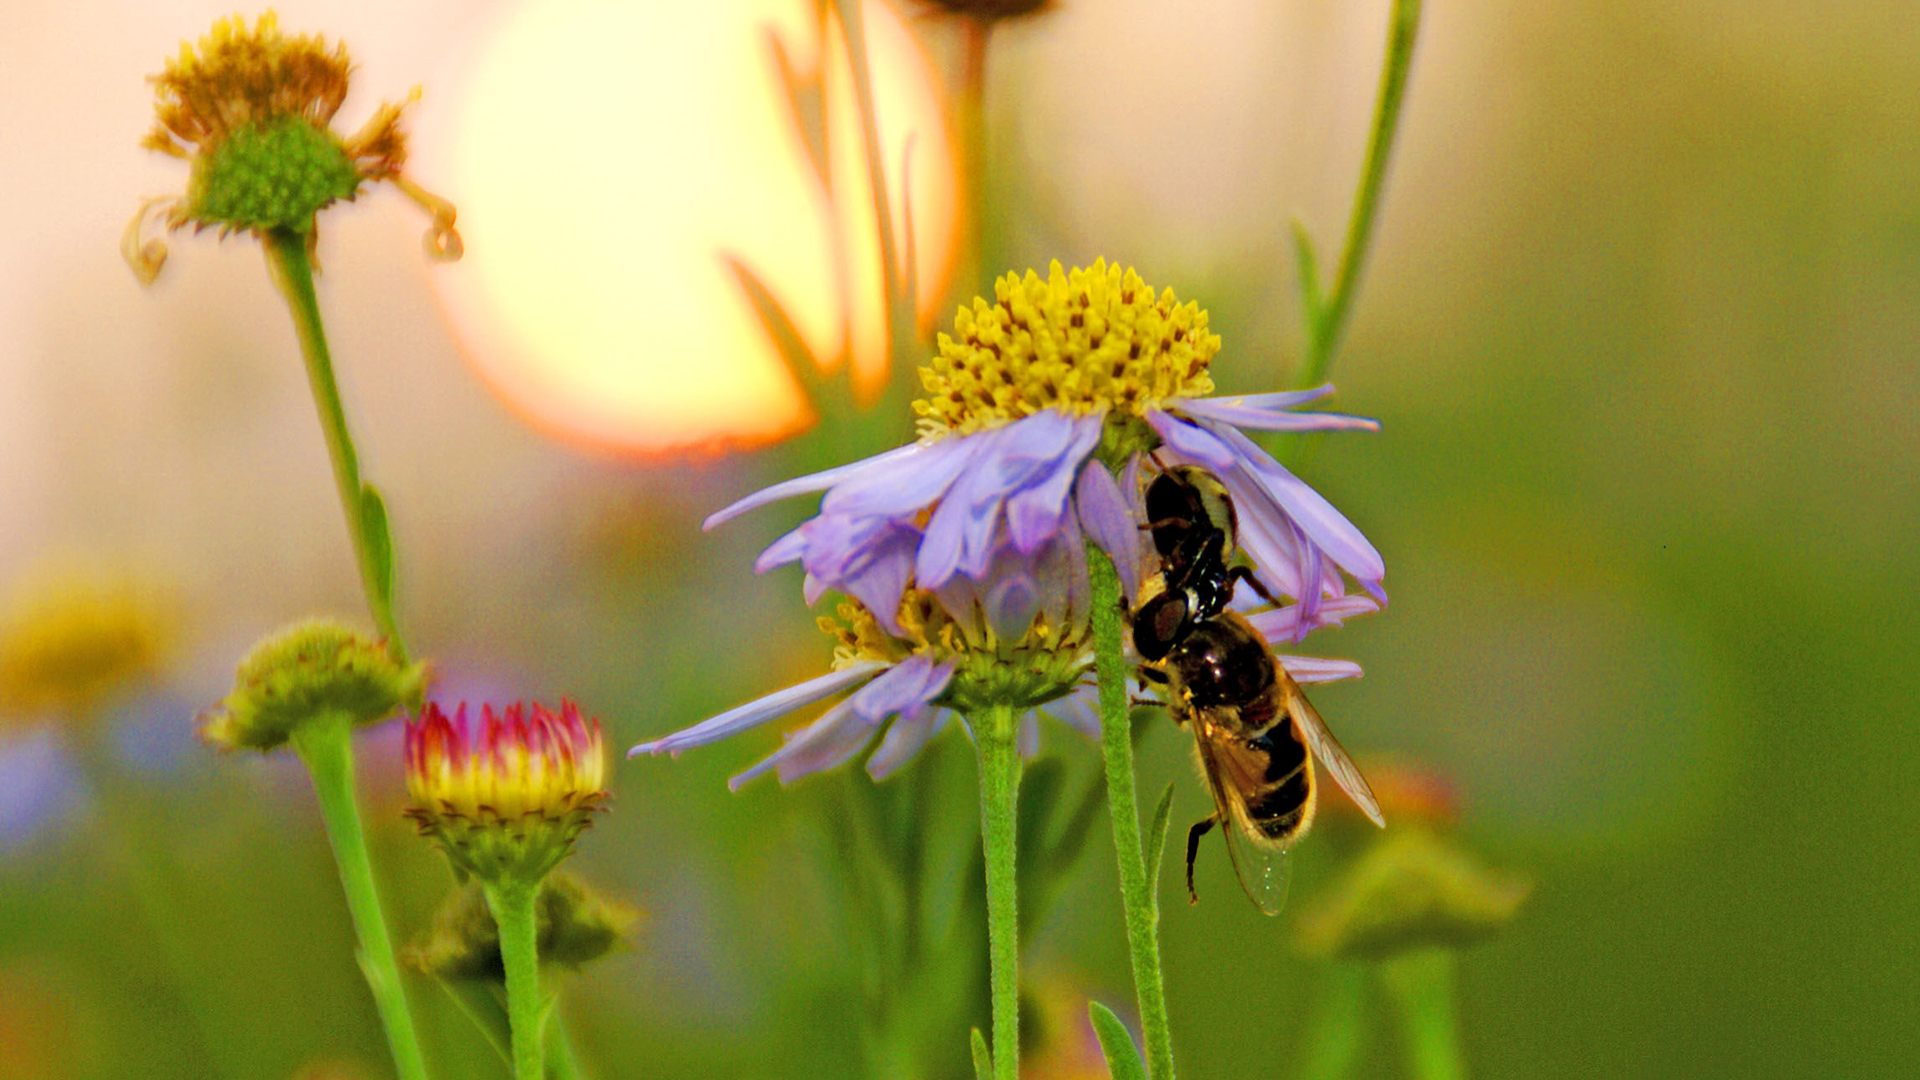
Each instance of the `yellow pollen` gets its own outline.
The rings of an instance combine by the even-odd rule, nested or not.
[[[1206,396],[1214,387],[1207,368],[1222,343],[1208,328],[1208,315],[1193,302],[1179,303],[1170,289],[1157,295],[1132,269],[1098,260],[1090,267],[1066,272],[1056,260],[1044,280],[1031,270],[1022,278],[1010,272],[995,282],[995,301],[978,298],[957,313],[953,335],[940,334],[937,353],[919,372],[926,395],[914,402],[921,438],[934,438],[992,428],[1051,407],[1076,416],[1100,410],[1138,416],[1170,399]]]

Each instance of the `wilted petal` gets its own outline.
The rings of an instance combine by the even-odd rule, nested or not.
[[[1320,683],[1361,677],[1362,669],[1358,664],[1351,661],[1333,659],[1287,655],[1282,654],[1277,657],[1283,668],[1297,683],[1306,684]]]
[[[711,515],[703,523],[703,531],[712,529],[748,511],[791,496],[828,489],[844,479],[864,469],[915,457],[928,452],[931,447],[916,443],[900,447],[860,461],[781,482],[746,497]]]
[[[868,661],[849,666],[820,677],[776,692],[654,741],[638,744],[629,751],[629,757],[644,753],[677,753],[688,748],[709,744],[830,697],[851,686],[871,678],[888,665],[879,661]]]
[[[1235,454],[1218,438],[1196,425],[1159,410],[1149,410],[1146,415],[1148,422],[1172,450],[1215,471],[1232,468],[1236,462]]]

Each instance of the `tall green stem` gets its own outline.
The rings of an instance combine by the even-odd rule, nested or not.
[[[1379,974],[1398,1012],[1411,1076],[1419,1080],[1467,1080],[1467,1071],[1461,1047],[1455,1004],[1454,954],[1438,948],[1402,955],[1379,965]]]
[[[344,717],[318,716],[295,728],[291,742],[311,776],[360,946],[359,961],[387,1034],[400,1080],[426,1080],[427,1072],[407,1001],[405,990],[374,879],[355,790],[355,773],[349,724]]]
[[[397,664],[408,664],[408,655],[394,617],[392,605],[392,555],[384,506],[376,490],[362,482],[356,453],[335,378],[316,297],[306,238],[286,228],[269,229],[263,239],[271,277],[289,307],[303,354],[312,391],[329,452],[336,485],[354,547],[359,575],[375,622]]]
[[[1022,764],[1017,747],[1015,715],[1010,705],[995,705],[973,723],[978,756],[988,919],[994,1080],[1018,1080],[1019,1059],[1018,1018],[1018,936],[1016,870],[1017,800]]]
[[[1301,389],[1317,386],[1324,382],[1347,321],[1375,223],[1379,199],[1396,135],[1420,18],[1421,0],[1395,0],[1389,26],[1387,51],[1364,166],[1351,214],[1333,292],[1323,301],[1314,296],[1307,313],[1308,349],[1297,384]]]
[[[1353,1071],[1365,1035],[1368,968],[1358,963],[1334,962],[1326,966],[1319,996],[1308,1018],[1301,1080],[1347,1080]]]
[[[1171,1080],[1175,1075],[1172,1043],[1159,955],[1157,883],[1148,879],[1140,830],[1122,639],[1123,603],[1119,580],[1112,562],[1103,551],[1089,545],[1090,595],[1102,730],[1102,749],[1127,936],[1151,1080]]]
[[[515,1080],[544,1080],[544,1031],[545,1007],[539,983],[535,902],[539,888],[538,883],[510,882],[485,886],[485,894],[497,926],[504,973],[512,1041]]]

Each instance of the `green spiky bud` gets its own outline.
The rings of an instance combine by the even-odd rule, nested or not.
[[[320,717],[344,718],[355,727],[380,722],[422,695],[428,677],[425,664],[400,665],[393,660],[384,645],[329,620],[312,620],[287,627],[262,640],[239,665],[234,688],[202,725],[201,737],[217,748],[271,750],[286,742],[298,726]]]

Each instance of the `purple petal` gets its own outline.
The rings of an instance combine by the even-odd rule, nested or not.
[[[869,758],[866,766],[869,774],[875,781],[883,780],[920,752],[928,742],[944,728],[952,715],[947,709],[929,707],[902,713],[892,724],[878,747]]]
[[[1024,574],[1000,578],[989,587],[982,608],[988,625],[1003,642],[1017,641],[1027,633],[1040,609],[1040,599],[1032,578]]]
[[[876,725],[892,714],[929,704],[945,690],[955,667],[951,662],[935,664],[925,655],[916,654],[894,666],[890,671],[873,681],[850,698],[849,703],[859,717],[871,725]]]
[[[1231,426],[1202,421],[1235,451],[1242,469],[1256,481],[1299,527],[1303,534],[1371,592],[1376,590],[1384,577],[1384,562],[1376,549],[1331,503],[1297,478]]]
[[[984,466],[995,460],[1000,437],[1012,429],[1011,425],[977,437],[988,441],[976,452],[975,467],[955,482],[930,518],[916,559],[916,578],[922,587],[937,589],[956,572],[981,579],[991,558],[1005,490],[997,484],[995,469]]]
[[[1356,430],[1379,431],[1379,421],[1344,414],[1279,412],[1249,407],[1229,401],[1199,399],[1181,402],[1181,411],[1190,417],[1229,424],[1245,429],[1295,432],[1333,430]]]
[[[1218,396],[1201,399],[1188,399],[1181,407],[1194,401],[1215,402],[1251,408],[1266,409],[1281,409],[1311,402],[1334,393],[1335,389],[1332,383],[1325,383],[1318,387],[1306,390],[1269,392],[1246,395]]]
[[[1142,545],[1138,524],[1111,473],[1100,462],[1091,462],[1081,469],[1076,484],[1074,502],[1080,524],[1086,536],[1109,555],[1115,564],[1129,606],[1133,606],[1138,587]]]
[[[783,784],[807,773],[833,767],[856,754],[871,736],[871,727],[855,715],[849,702],[842,702],[800,731],[790,735],[781,749],[728,781],[729,788],[735,790],[776,768]]]
[[[1101,739],[1101,725],[1095,703],[1097,696],[1097,688],[1089,686],[1078,689],[1073,693],[1046,706],[1049,714],[1096,742]]]
[[[782,536],[762,552],[753,565],[756,573],[764,573],[776,567],[801,558],[808,548],[808,534],[806,526],[810,525],[810,521]]]
[[[1045,469],[1027,477],[1025,483],[1007,501],[1006,510],[1009,532],[1017,549],[1024,553],[1030,553],[1057,531],[1068,506],[1068,493],[1088,455],[1100,440],[1105,414],[1094,412],[1071,422],[1066,429],[1070,439]]]
[[[629,757],[644,753],[676,753],[689,748],[709,744],[832,696],[848,687],[868,679],[888,665],[878,661],[866,661],[779,691],[712,717],[691,727],[656,740],[636,745],[628,753]]]
[[[1314,684],[1360,677],[1363,671],[1358,664],[1351,661],[1313,657],[1283,655],[1277,657],[1282,666],[1295,681],[1302,684]]]
[[[1268,641],[1299,640],[1306,632],[1330,626],[1341,626],[1346,618],[1377,611],[1380,606],[1372,598],[1364,595],[1349,595],[1324,600],[1312,620],[1302,620],[1300,604],[1293,604],[1248,615],[1248,620]]]
[[[847,477],[861,470],[925,453],[929,447],[916,443],[894,449],[863,460],[781,482],[748,496],[709,516],[703,523],[703,531],[708,531],[752,509],[795,495],[827,489]]]
[[[957,476],[967,467],[981,441],[975,436],[965,436],[924,445],[921,453],[873,463],[871,468],[836,485],[821,501],[822,513],[893,518],[909,517],[938,500]]]
[[[1230,469],[1236,462],[1235,454],[1221,440],[1198,426],[1160,410],[1149,410],[1146,415],[1148,422],[1172,450],[1216,471]]]

